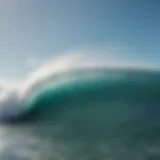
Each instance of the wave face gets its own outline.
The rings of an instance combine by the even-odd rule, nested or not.
[[[127,128],[127,130],[131,132],[160,126],[160,115],[159,117],[160,110],[160,73],[158,72],[141,70],[141,71],[136,70],[118,69],[106,69],[82,69],[69,72],[54,76],[54,77],[48,80],[30,92],[24,102],[30,110],[24,114],[23,113],[22,119],[26,120],[35,121],[51,122],[62,121],[71,125],[75,125],[82,124],[86,126],[86,128],[91,127],[95,128],[95,125],[101,126],[106,128],[108,133],[108,129],[114,128],[117,130],[118,126],[122,130]]]

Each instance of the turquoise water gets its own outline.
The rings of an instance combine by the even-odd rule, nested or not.
[[[30,109],[17,118],[16,123],[3,126],[5,128],[7,137],[11,137],[9,141],[14,147],[17,152],[8,149],[7,153],[1,154],[3,159],[7,160],[15,158],[23,160],[28,158],[32,159],[65,160],[126,160],[156,160],[160,159],[160,74],[158,71],[136,70],[113,70],[102,69],[100,70],[84,70],[61,74],[61,75],[50,79],[34,89],[25,100],[23,104]]]

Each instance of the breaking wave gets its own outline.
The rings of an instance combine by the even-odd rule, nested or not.
[[[0,101],[0,118],[1,122],[13,122],[14,120],[17,122],[26,122],[30,121],[33,122],[37,121],[50,122],[61,122],[64,124],[70,124],[78,126],[86,125],[86,130],[96,125],[100,127],[108,126],[108,129],[113,129],[119,127],[119,123],[122,129],[127,127],[127,130],[131,132],[156,127],[160,127],[160,115],[159,117],[160,109],[160,71],[152,68],[136,66],[136,65],[131,66],[117,65],[90,65],[79,63],[82,65],[77,65],[77,57],[73,56],[69,56],[46,64],[37,71],[33,73],[15,89],[6,89],[2,87]]]

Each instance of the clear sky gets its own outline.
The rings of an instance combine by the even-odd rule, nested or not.
[[[130,59],[137,59],[141,61],[159,64],[160,60],[160,0],[0,0],[0,76],[5,77],[15,77],[24,75],[27,71],[33,69],[29,66],[40,61],[67,52],[82,52],[86,50],[92,51],[94,55],[103,58],[104,60],[106,55],[116,53],[117,57],[123,58],[127,60]]]

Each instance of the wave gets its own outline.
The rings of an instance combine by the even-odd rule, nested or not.
[[[30,76],[22,83],[14,89],[5,89],[1,92],[0,105],[0,118],[1,122],[43,122],[55,122],[62,123],[66,125],[74,125],[79,126],[85,125],[88,129],[96,125],[100,127],[106,126],[107,130],[116,128],[120,126],[122,128],[130,127],[129,131],[147,129],[160,126],[159,122],[160,118],[159,114],[160,112],[160,97],[159,99],[160,91],[160,74],[159,70],[151,68],[135,66],[113,65],[106,66],[102,65],[77,65],[77,59],[80,59],[75,56],[70,56],[48,63]]]

